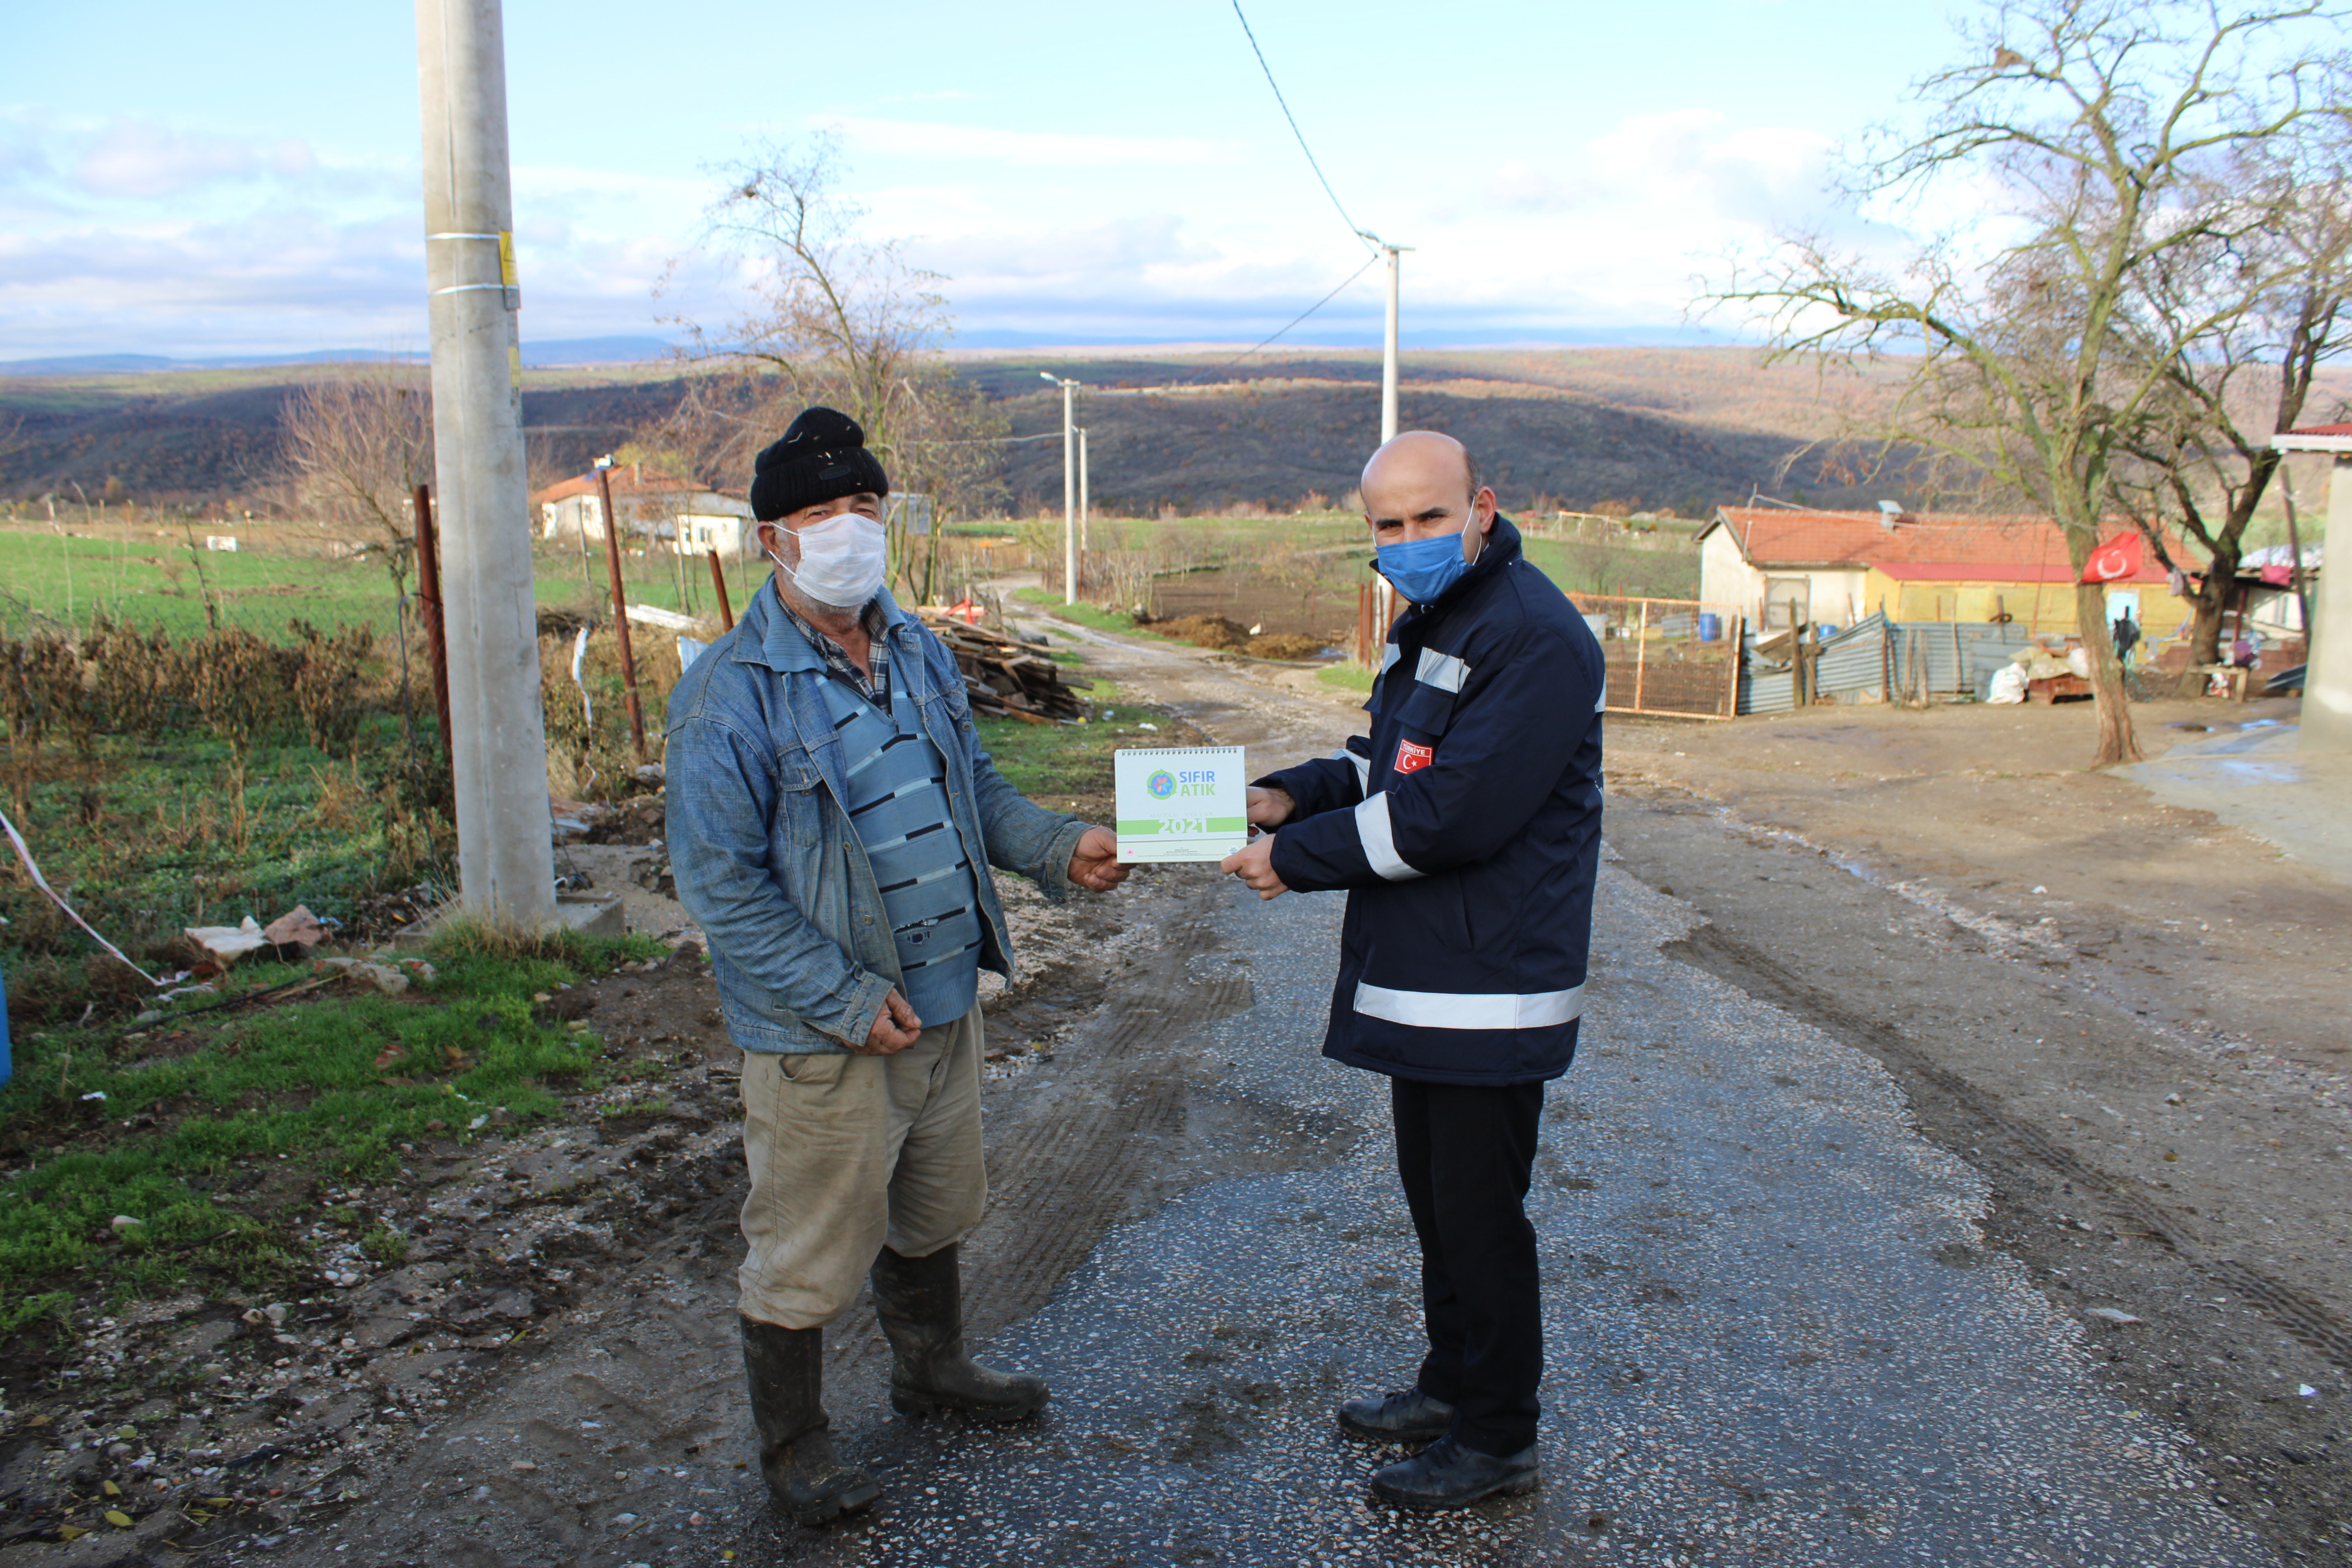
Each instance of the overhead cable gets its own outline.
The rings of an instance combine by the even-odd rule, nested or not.
[[[1376,238],[1355,223],[1347,212],[1314,155],[1286,101],[1242,9],[1239,0],[1232,0],[1234,9],[1280,108],[1313,172],[1350,231],[1369,247],[1376,245]]]
[[[1193,384],[1209,376],[1218,375],[1266,347],[1318,311],[1350,285],[1381,258],[1376,252],[1360,267],[1324,297],[1268,337],[1229,362],[1176,384]]]

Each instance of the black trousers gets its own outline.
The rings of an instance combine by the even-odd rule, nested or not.
[[[1542,1356],[1539,1281],[1535,1233],[1525,1214],[1545,1085],[1460,1086],[1391,1079],[1399,1171],[1423,1255],[1423,1290],[1429,1350],[1417,1380],[1423,1394],[1457,1407],[1452,1436],[1467,1448],[1496,1456],[1514,1455],[1536,1441]]]

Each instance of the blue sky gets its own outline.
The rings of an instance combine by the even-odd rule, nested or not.
[[[790,140],[835,127],[867,228],[938,271],[973,342],[1253,341],[1331,289],[1364,258],[1301,158],[1226,0],[1160,0],[1150,5],[877,3],[850,8],[728,0],[652,8],[593,0],[509,0],[506,28],[526,339],[658,332],[667,310],[718,321],[730,304],[716,269],[692,264],[698,219],[723,164],[757,138]],[[1328,175],[1357,221],[1404,244],[1408,342],[1666,341],[1682,332],[1694,275],[1781,227],[1835,221],[1822,187],[1833,147],[1899,110],[1906,83],[1946,60],[1957,44],[1945,13],[1876,0],[1663,0],[1648,5],[1455,0],[1446,5],[1254,0],[1250,20]],[[84,0],[12,11],[0,70],[0,359],[107,352],[204,354],[419,346],[424,335],[414,18],[410,6]],[[1307,325],[1308,341],[1377,341],[1377,269]],[[652,289],[677,259],[688,262],[666,300]]]

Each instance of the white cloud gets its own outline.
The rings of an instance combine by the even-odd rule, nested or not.
[[[81,147],[71,166],[71,181],[83,191],[103,197],[149,199],[174,196],[214,183],[250,180],[271,174],[299,179],[318,166],[309,144],[299,140],[263,141],[190,131],[141,119],[120,116]]]
[[[1188,137],[1134,137],[1079,132],[1013,131],[924,121],[865,118],[836,118],[819,121],[820,126],[838,130],[850,151],[892,157],[985,161],[991,163],[1080,168],[1232,164],[1242,161],[1244,153],[1238,144]]]

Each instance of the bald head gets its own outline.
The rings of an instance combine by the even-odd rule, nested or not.
[[[1496,502],[1492,492],[1480,485],[1471,456],[1460,441],[1436,431],[1410,431],[1394,437],[1375,452],[1363,469],[1360,487],[1366,519],[1379,544],[1460,533],[1465,534],[1465,558],[1473,557],[1493,521]]]

